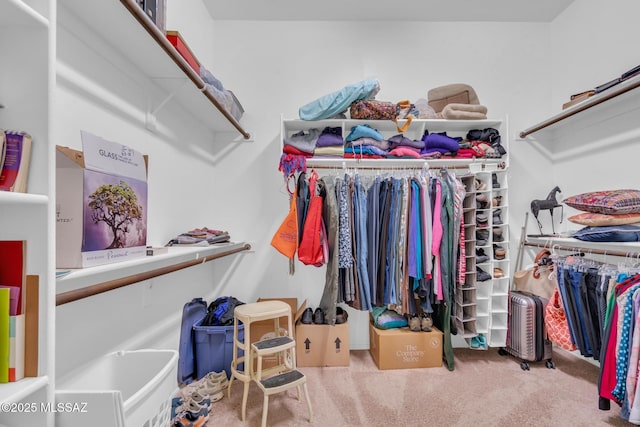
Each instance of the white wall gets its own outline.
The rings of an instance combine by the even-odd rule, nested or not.
[[[78,364],[112,349],[144,346],[177,348],[181,306],[195,296],[233,295],[248,302],[260,297],[296,296],[317,307],[324,283],[324,270],[297,264],[296,275],[288,276],[287,261],[268,244],[288,208],[282,175],[277,170],[280,148],[280,117],[296,118],[299,106],[352,82],[376,76],[383,86],[378,98],[388,100],[424,98],[431,87],[457,82],[472,84],[491,117],[508,118],[511,162],[509,175],[512,251],[517,248],[517,238],[530,199],[544,197],[554,183],[563,183],[569,178],[551,170],[551,161],[528,143],[513,138],[518,132],[553,113],[569,94],[603,81],[635,65],[630,44],[638,37],[631,16],[637,16],[638,6],[633,0],[618,1],[604,13],[595,1],[577,2],[552,24],[520,23],[461,23],[253,22],[217,21],[210,28],[200,1],[169,2],[169,27],[181,31],[204,64],[236,94],[246,110],[242,123],[253,134],[254,143],[236,143],[225,137],[213,138],[205,128],[172,103],[161,113],[162,133],[152,134],[143,127],[148,99],[156,103],[162,96],[125,64],[107,64],[98,52],[92,52],[59,27],[59,62],[96,82],[87,90],[59,76],[59,86],[56,133],[59,144],[78,147],[81,127],[108,139],[129,143],[150,156],[149,242],[159,245],[185,229],[201,226],[229,229],[233,239],[250,241],[256,252],[222,260],[57,308],[57,363],[59,376]],[[117,95],[112,107],[106,108],[94,98],[95,86]],[[598,63],[599,72],[589,69],[588,55],[593,61],[595,41],[604,59]],[[369,336],[351,335],[352,348],[366,346]],[[366,322],[366,315],[353,317],[356,324]],[[584,179],[597,181],[594,173]],[[584,37],[572,37],[577,32],[584,33]]]
[[[626,71],[640,64],[636,40],[640,37],[636,18],[640,13],[640,3],[632,0],[618,0],[607,2],[606,7],[598,0],[582,0],[575,2],[551,24],[552,84],[551,108],[553,113],[560,112],[562,103],[567,101],[571,94],[588,90],[618,77]],[[640,180],[637,164],[639,150],[640,131],[637,126],[639,114],[637,102],[627,102],[625,96],[608,103],[607,109],[583,113],[584,120],[576,120],[572,126],[566,126],[553,142],[546,146],[554,150],[554,185],[559,185],[563,191],[562,197],[594,190],[637,188]],[[565,222],[563,229],[579,229],[579,225]],[[578,213],[569,207],[565,212],[565,216]]]
[[[323,292],[325,270],[298,264],[296,274],[288,277],[286,260],[268,244],[288,208],[287,197],[277,165],[281,150],[279,121],[281,113],[286,118],[297,118],[299,107],[321,96],[363,79],[375,77],[382,83],[378,99],[393,100],[426,98],[429,89],[446,84],[460,82],[471,84],[492,118],[504,118],[508,115],[511,134],[529,124],[531,116],[545,113],[551,90],[550,82],[548,24],[476,23],[402,23],[402,31],[390,31],[399,24],[344,22],[257,22],[216,21],[214,47],[217,60],[212,70],[239,98],[247,112],[243,121],[256,138],[255,144],[235,150],[216,169],[217,177],[239,185],[218,187],[218,198],[230,201],[240,191],[253,201],[248,214],[224,209],[225,223],[246,226],[247,236],[255,242],[256,254],[251,258],[257,267],[247,274],[239,271],[238,281],[246,285],[240,292],[252,299],[259,295],[276,296],[291,295],[307,299],[311,306],[316,307]],[[512,142],[510,148],[511,159],[510,186],[520,188],[526,187],[540,162],[529,162],[541,156],[527,144]],[[510,196],[512,236],[517,236],[531,192],[513,191]],[[367,314],[355,317],[352,311],[351,348],[368,348]],[[532,185],[532,194],[547,194],[551,175]]]

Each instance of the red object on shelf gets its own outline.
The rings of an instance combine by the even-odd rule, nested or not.
[[[200,65],[198,61],[191,51],[188,46],[183,39],[178,31],[167,31],[166,36],[169,41],[178,51],[184,59],[185,59],[198,75],[200,74]]]

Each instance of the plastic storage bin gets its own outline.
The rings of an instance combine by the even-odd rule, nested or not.
[[[128,427],[164,427],[170,424],[171,397],[177,390],[176,380],[178,352],[174,350],[152,350],[120,351],[108,354],[58,380],[56,386],[56,408],[64,408],[56,412],[55,425],[59,427],[101,426]]]
[[[195,323],[193,327],[195,346],[195,362],[197,379],[201,378],[208,373],[213,371],[218,372],[223,370],[227,373],[227,378],[230,378],[230,368],[233,356],[233,326],[202,326],[201,324],[204,319],[200,319]],[[244,326],[240,323],[238,332],[240,340],[244,340]],[[239,350],[239,357],[243,355],[243,351]],[[238,367],[243,370],[243,363]]]

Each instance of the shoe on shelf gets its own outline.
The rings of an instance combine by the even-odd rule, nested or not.
[[[478,179],[476,179],[475,182],[475,187],[476,191],[482,191],[486,190],[487,186],[487,184]]]
[[[494,267],[493,272],[493,277],[497,279],[497,278],[501,278],[504,277],[504,273],[502,269],[498,267]]]
[[[492,206],[495,207],[501,206],[502,202],[502,195],[497,195],[492,198]]]
[[[325,322],[325,318],[323,310],[319,307],[314,311],[313,319],[313,323],[316,324],[324,324]]]
[[[500,183],[498,182],[498,178],[496,173],[492,173],[492,188],[495,189],[500,188]]]
[[[483,270],[479,267],[476,267],[476,279],[479,281],[486,281],[491,279],[491,275]]]
[[[476,209],[480,210],[487,209],[488,209],[489,205],[489,200],[486,194],[480,193],[476,195]]]
[[[487,227],[488,223],[488,219],[487,215],[481,214],[477,214],[476,217],[476,223],[478,227]]]
[[[431,332],[432,330],[433,324],[433,320],[430,314],[423,312],[421,315],[420,320],[421,330],[424,332]]]
[[[505,258],[506,254],[506,250],[501,246],[497,245],[493,245],[494,253],[494,259],[499,260],[501,260]]]
[[[501,218],[501,209],[497,209],[493,211],[493,224],[496,225],[502,225],[503,223],[502,219]]]
[[[489,235],[489,231],[486,229],[478,229],[480,230],[476,230],[476,245],[479,246],[483,246],[487,245],[487,243]]]
[[[485,350],[486,348],[486,338],[481,334],[471,338],[470,343],[470,347],[473,349],[481,350]]]
[[[477,249],[476,250],[476,263],[478,264],[483,263],[489,261],[490,257],[485,253],[483,248],[479,248]]]
[[[341,307],[339,305],[336,309],[336,316],[335,323],[337,324],[341,324],[346,323],[348,318],[348,312]]]
[[[414,332],[420,332],[421,330],[421,318],[416,314],[411,314],[407,316],[409,317],[408,321],[409,329]]]
[[[307,307],[303,312],[302,316],[301,317],[301,323],[306,324],[312,324],[313,322],[313,311],[311,307]]]
[[[503,233],[502,229],[498,227],[494,227],[493,230],[493,241],[496,242],[503,242],[504,240]]]

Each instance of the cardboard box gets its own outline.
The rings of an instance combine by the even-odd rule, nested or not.
[[[81,131],[83,152],[66,147],[56,146],[56,268],[82,268],[146,257],[147,221],[147,158],[131,148]],[[122,211],[114,212],[111,201],[117,198]],[[128,221],[123,221],[124,214],[128,217]]]
[[[199,62],[186,43],[178,31],[166,31],[166,36],[169,41],[177,50],[181,55],[194,70],[200,76],[200,66]]]
[[[253,322],[251,323],[250,332],[250,339],[252,343],[262,340],[275,337],[274,320],[263,320],[265,321]],[[298,303],[297,298],[258,298],[257,302],[264,301],[276,300],[285,302],[291,306],[293,331],[292,332],[295,338],[295,327],[296,319],[299,318],[306,307],[306,300],[304,300],[298,308]],[[268,368],[276,365],[277,361],[277,355],[263,357],[263,368]],[[288,335],[287,326],[287,318],[282,316],[279,320],[280,336]]]
[[[298,322],[296,326],[296,358],[298,367],[325,366],[350,366],[350,360],[349,326],[348,323],[337,324],[334,326],[329,325],[307,324],[303,324]]]
[[[394,369],[442,367],[443,349],[443,335],[441,331],[434,327],[431,332],[414,332],[406,328],[391,329],[385,330],[376,328],[370,322],[370,352],[378,368],[382,370]]]

